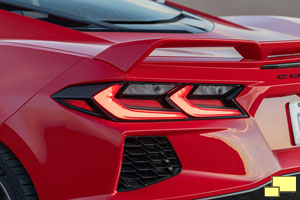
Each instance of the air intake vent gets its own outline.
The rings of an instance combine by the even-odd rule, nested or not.
[[[181,166],[175,152],[170,143],[166,137],[128,137],[125,142],[123,161],[119,183],[118,187],[118,191],[126,191],[139,189],[175,176],[181,172]]]

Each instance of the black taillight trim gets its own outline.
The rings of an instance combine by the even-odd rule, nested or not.
[[[67,107],[81,112],[99,117],[108,120],[120,122],[154,122],[167,121],[188,121],[199,120],[222,119],[242,118],[246,118],[249,116],[241,107],[235,100],[238,95],[244,88],[244,86],[239,84],[220,84],[196,83],[175,83],[155,82],[155,84],[172,84],[177,86],[165,95],[155,95],[151,96],[147,95],[123,95],[121,94],[129,84],[150,84],[153,82],[109,82],[105,83],[88,84],[71,86],[65,88],[51,96],[54,99],[59,103]],[[193,91],[192,90],[188,97],[190,99],[195,99],[199,98],[204,99],[220,99],[226,106],[233,107],[240,111],[242,115],[235,116],[213,117],[202,117],[200,118],[188,116],[188,119],[175,119],[153,120],[125,120],[119,119],[113,116],[103,108],[99,106],[93,97],[98,93],[102,91],[111,86],[119,84],[123,86],[119,92],[117,93],[116,98],[136,99],[137,98],[145,100],[156,100],[165,107],[162,111],[170,110],[171,111],[179,112],[183,111],[170,100],[170,96],[179,90],[188,85],[193,85],[194,87]],[[191,95],[194,90],[198,85],[213,86],[211,85],[222,86],[231,86],[235,87],[235,89],[223,95],[199,95],[191,96]],[[94,112],[88,111],[83,109],[77,108],[64,102],[63,99],[78,99],[86,101],[90,107],[91,107],[96,111]]]

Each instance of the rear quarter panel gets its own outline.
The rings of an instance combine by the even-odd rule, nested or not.
[[[63,54],[61,52],[49,51],[36,47],[28,47],[16,44],[0,43],[0,125],[7,119],[35,94],[49,83],[74,64],[81,59],[79,56]]]

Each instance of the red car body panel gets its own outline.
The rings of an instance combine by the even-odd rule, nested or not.
[[[0,140],[14,152],[26,168],[34,183],[41,200],[85,199],[195,199],[242,191],[257,187],[271,180],[271,176],[300,172],[300,149],[294,145],[288,120],[286,104],[291,101],[299,100],[300,87],[299,78],[278,79],[278,75],[300,74],[300,68],[269,70],[260,70],[262,66],[269,64],[299,62],[300,44],[299,20],[290,18],[248,16],[242,17],[228,17],[221,19],[169,2],[172,5],[203,16],[215,22],[215,28],[212,32],[200,34],[134,33],[110,33],[80,32],[14,14],[0,10],[0,25],[6,28],[0,32],[0,56],[1,60],[0,75],[0,124]],[[235,100],[249,114],[249,118],[167,122],[133,122],[123,123],[109,121],[64,107],[52,99],[50,96],[68,86],[111,81],[130,81],[241,84],[246,87]],[[182,172],[175,177],[135,191],[116,192],[122,160],[124,139],[129,136],[167,136],[175,150],[182,165]],[[149,54],[159,47],[185,47],[183,46],[234,47],[245,57],[238,60],[218,59],[206,60],[180,59],[172,57],[149,57]],[[276,128],[269,125],[274,122],[284,125]],[[274,106],[281,107],[281,114],[273,110]],[[281,23],[280,27],[273,25]]]

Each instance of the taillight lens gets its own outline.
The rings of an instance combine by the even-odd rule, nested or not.
[[[164,95],[165,94],[176,87],[176,85],[170,84],[141,84],[133,83],[135,84],[130,84],[126,87],[122,93],[122,95],[129,95],[133,96],[137,95],[141,96],[143,95],[147,96],[151,96]]]
[[[92,109],[90,105],[88,105],[86,101],[82,100],[72,99],[64,99],[63,101],[65,104],[73,106],[75,108],[80,108],[80,109],[93,112],[95,110],[93,109]]]
[[[94,98],[97,103],[107,111],[115,117],[120,119],[127,120],[153,120],[174,119],[185,119],[188,117],[181,112],[165,111],[160,110],[160,111],[141,109],[135,109],[129,108],[123,105],[115,98],[117,93],[119,92],[122,86],[122,85],[117,84],[119,85],[115,85],[111,86],[95,95]],[[143,93],[144,95],[144,91],[142,91]]]
[[[198,96],[196,95],[206,96],[204,95],[213,96],[217,96],[224,95],[229,92],[233,90],[236,87],[232,86],[227,86],[209,85],[200,85],[198,86],[197,86],[193,93],[193,95]]]
[[[69,87],[52,96],[53,98],[64,105],[77,110],[102,117],[108,119],[116,121],[151,121],[174,120],[183,120],[204,119],[217,118],[240,117],[247,117],[247,115],[237,104],[234,99],[243,88],[239,85],[215,85],[168,83],[137,83],[139,82],[125,83],[120,83],[96,84]]]
[[[225,108],[224,106],[216,107],[205,107],[197,106],[191,102],[188,98],[188,96],[193,88],[193,86],[192,85],[188,85],[178,91],[171,96],[170,99],[187,114],[193,117],[203,117],[207,118],[212,117],[217,117],[234,116],[238,116],[242,114],[238,109],[234,108]],[[216,91],[212,91],[213,94]]]

